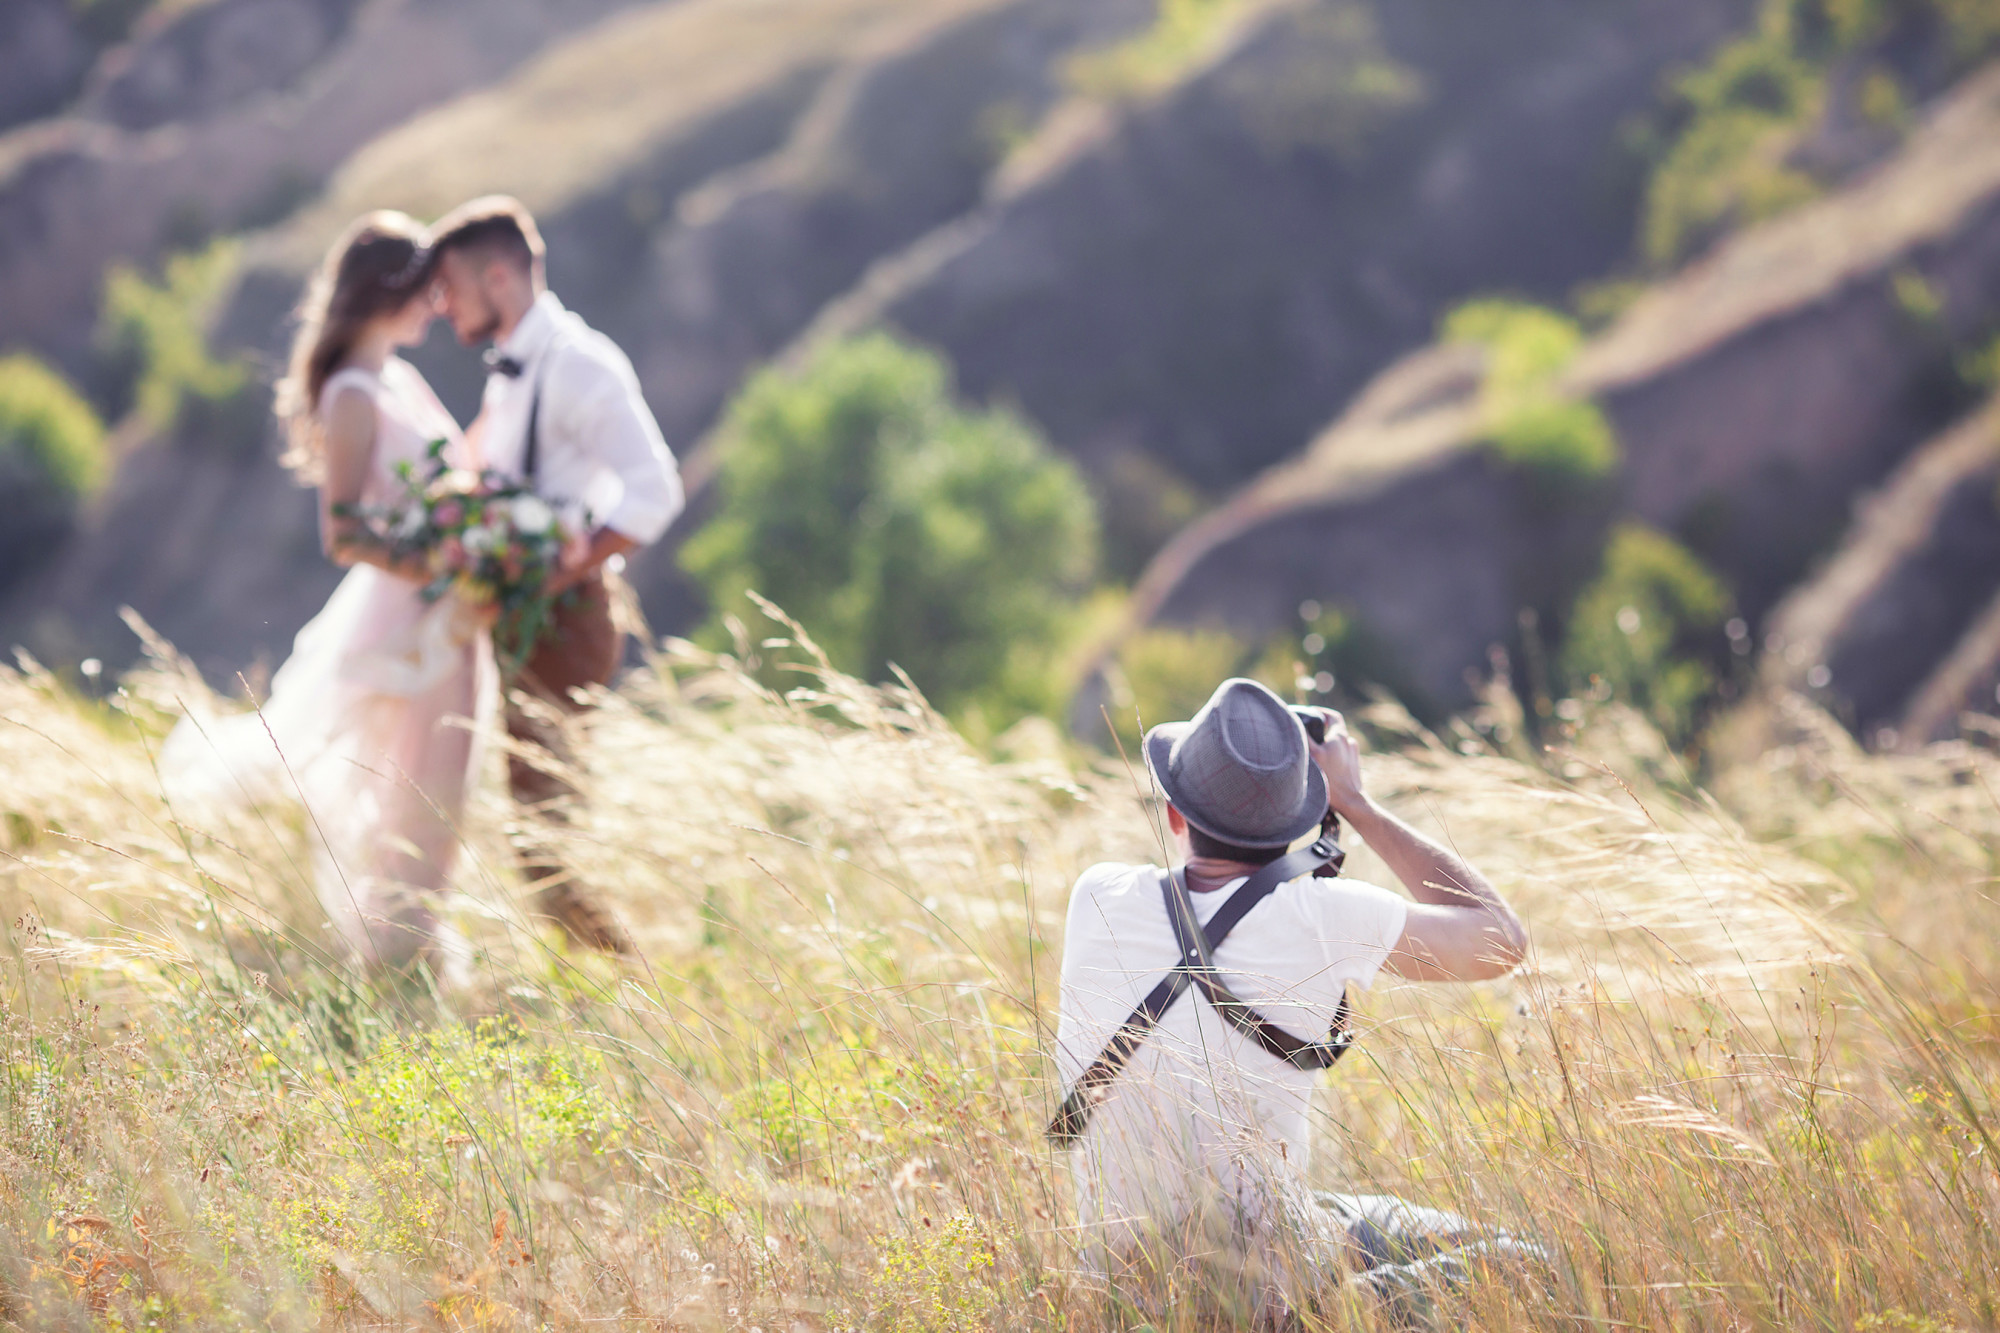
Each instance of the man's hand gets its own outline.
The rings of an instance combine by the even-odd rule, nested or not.
[[[1316,709],[1325,721],[1325,742],[1311,745],[1312,757],[1326,779],[1329,803],[1334,812],[1350,823],[1368,812],[1372,804],[1364,792],[1358,743],[1349,731],[1342,715],[1333,709]]]
[[[628,537],[609,528],[600,529],[586,541],[567,544],[561,554],[559,568],[546,585],[549,596],[559,596],[584,582],[609,559],[636,549],[638,544]]]
[[[1503,976],[1521,962],[1528,944],[1525,926],[1489,881],[1453,852],[1416,832],[1372,801],[1363,790],[1359,747],[1338,711],[1318,709],[1325,721],[1325,743],[1311,746],[1312,755],[1327,780],[1329,804],[1400,879],[1416,901],[1410,906],[1403,933],[1385,966],[1390,973],[1417,981],[1468,981]]]

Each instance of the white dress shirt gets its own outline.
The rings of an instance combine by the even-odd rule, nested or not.
[[[572,530],[587,532],[606,527],[643,546],[657,541],[684,506],[684,492],[676,464],[643,397],[631,362],[617,346],[563,306],[553,293],[545,291],[496,350],[524,367],[519,377],[491,374],[484,391],[478,444],[483,464],[515,480],[524,479],[530,405],[540,393],[535,490],[554,505]]]

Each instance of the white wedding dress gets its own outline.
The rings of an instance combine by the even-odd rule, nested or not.
[[[258,804],[275,797],[304,800],[318,895],[345,944],[367,961],[398,965],[421,953],[452,953],[435,908],[457,853],[459,820],[479,762],[480,740],[497,706],[499,686],[489,637],[454,597],[427,604],[416,585],[367,564],[353,567],[323,608],[297,635],[291,655],[274,676],[268,699],[256,713],[182,718],[160,753],[163,787],[171,800],[193,806]],[[320,397],[322,415],[344,388],[365,391],[378,408],[378,428],[362,504],[396,503],[406,491],[394,468],[404,461],[421,468],[429,442],[443,437],[453,466],[470,465],[458,426],[414,367],[392,357],[379,375],[352,366],[331,376]]]

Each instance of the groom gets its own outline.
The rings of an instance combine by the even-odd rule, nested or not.
[[[484,466],[524,482],[555,506],[569,531],[587,534],[588,545],[566,559],[552,586],[561,596],[549,627],[529,654],[504,710],[509,734],[521,748],[509,757],[510,792],[526,813],[546,822],[563,822],[576,789],[558,773],[572,764],[561,719],[586,707],[573,692],[609,682],[623,655],[623,633],[614,623],[605,571],[620,568],[624,554],[657,541],[684,505],[681,479],[628,359],[612,342],[565,308],[545,284],[543,240],[528,210],[511,197],[489,196],[466,203],[435,223],[431,248],[443,311],[463,344],[493,343],[486,356],[491,372],[468,442]],[[529,829],[516,835],[516,852],[540,912],[558,923],[574,942],[609,952],[634,952],[625,926],[560,861],[547,838]]]

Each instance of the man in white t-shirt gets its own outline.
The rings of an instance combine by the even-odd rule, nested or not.
[[[1072,892],[1064,943],[1057,1062],[1072,1107],[1089,1106],[1070,1129],[1079,1215],[1096,1265],[1115,1274],[1143,1261],[1228,1250],[1260,1272],[1251,1280],[1266,1305],[1324,1278],[1329,1254],[1359,1265],[1442,1249],[1447,1236],[1413,1251],[1397,1246],[1397,1232],[1419,1224],[1444,1234],[1467,1229],[1462,1220],[1384,1199],[1316,1198],[1307,1190],[1308,1114],[1317,1075],[1341,1043],[1319,1041],[1344,1021],[1347,988],[1369,986],[1379,971],[1423,981],[1470,981],[1504,975],[1520,962],[1527,944],[1523,924],[1484,876],[1376,805],[1363,791],[1358,749],[1339,714],[1318,709],[1324,743],[1311,741],[1299,715],[1259,683],[1227,680],[1191,722],[1157,726],[1144,741],[1148,769],[1167,801],[1185,899],[1159,867],[1101,864],[1083,872]],[[1133,1033],[1128,1021],[1183,958],[1189,928],[1169,915],[1183,901],[1201,927],[1210,926],[1246,880],[1252,890],[1293,869],[1214,944],[1206,966],[1220,994],[1191,985]],[[1330,808],[1388,864],[1416,901],[1353,879],[1312,877],[1330,843],[1257,876],[1320,826]],[[1126,1059],[1107,1051],[1116,1038],[1129,1044]],[[1241,1017],[1248,1011],[1265,1023],[1262,1035]]]

